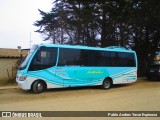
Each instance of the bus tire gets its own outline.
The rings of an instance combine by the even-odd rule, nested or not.
[[[108,78],[104,79],[104,80],[102,84],[102,88],[105,89],[110,89],[112,85],[112,80]]]
[[[32,89],[34,93],[39,94],[37,93],[41,93],[45,90],[45,86],[43,82],[38,80],[39,81],[35,81],[32,86]]]

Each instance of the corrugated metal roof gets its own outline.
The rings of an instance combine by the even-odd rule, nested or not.
[[[16,58],[20,57],[20,52],[19,54],[18,49],[10,49],[6,48],[8,49],[2,48],[0,48],[0,58]],[[22,55],[25,56],[27,55],[28,51],[29,50],[22,50]]]

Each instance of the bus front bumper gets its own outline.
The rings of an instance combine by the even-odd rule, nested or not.
[[[22,81],[16,80],[17,83],[20,88],[24,90],[29,90],[27,87],[27,81],[25,80],[26,81]]]

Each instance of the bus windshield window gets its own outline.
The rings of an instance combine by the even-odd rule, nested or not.
[[[33,45],[28,54],[25,58],[21,65],[20,65],[19,69],[21,70],[25,69],[33,53],[37,48],[38,46],[37,45]]]
[[[21,70],[25,69],[32,55],[32,53],[29,53],[25,59],[20,66],[20,70]]]

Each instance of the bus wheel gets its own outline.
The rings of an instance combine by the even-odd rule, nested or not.
[[[102,87],[103,89],[107,89],[111,88],[112,82],[109,78],[106,78],[103,82]]]
[[[33,92],[38,94],[39,93],[43,92],[45,88],[44,83],[41,81],[35,81],[33,84],[32,88]]]

